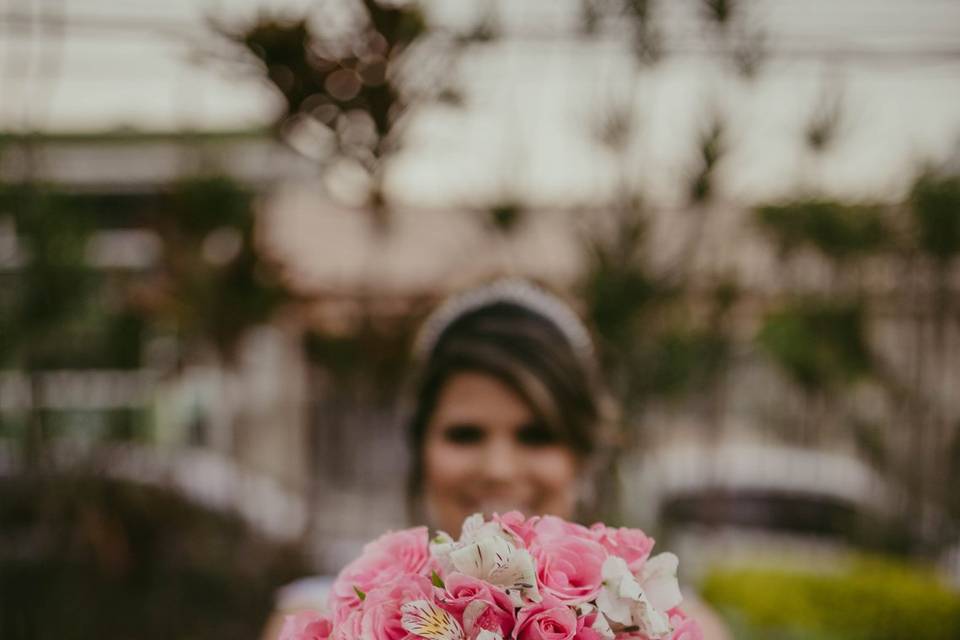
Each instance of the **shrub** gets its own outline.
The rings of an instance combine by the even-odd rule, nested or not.
[[[738,638],[808,638],[846,640],[946,640],[960,637],[960,595],[943,584],[932,573],[888,560],[859,559],[842,572],[825,574],[769,569],[718,570],[707,576],[703,586],[703,596],[726,615],[740,632]]]

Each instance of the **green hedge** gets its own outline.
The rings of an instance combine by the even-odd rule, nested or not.
[[[844,571],[829,574],[767,569],[718,570],[708,575],[703,584],[703,596],[729,618],[739,638],[843,640],[955,640],[960,637],[960,594],[951,590],[931,573],[914,567],[885,560],[867,559],[854,562]]]

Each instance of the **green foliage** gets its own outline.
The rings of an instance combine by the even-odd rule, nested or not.
[[[581,295],[586,307],[588,319],[601,338],[615,349],[621,349],[636,336],[637,323],[655,301],[670,294],[645,264],[644,245],[647,234],[647,223],[643,203],[638,200],[624,203],[614,227],[609,234],[599,234],[586,238],[587,266],[581,288]]]
[[[827,389],[848,383],[869,373],[872,365],[870,350],[865,330],[866,314],[862,304],[813,299],[803,299],[789,304],[766,315],[757,338],[760,345],[791,378],[809,391]]]
[[[244,231],[250,228],[253,222],[251,203],[252,194],[241,188],[232,180],[224,176],[204,176],[184,179],[176,183],[170,193],[169,207],[163,214],[167,223],[175,226],[184,239],[202,240],[206,234],[224,227],[233,227]]]
[[[622,345],[629,341],[636,330],[643,314],[654,301],[665,293],[653,277],[637,264],[619,265],[604,254],[596,253],[593,268],[588,272],[584,285],[584,295],[590,321],[603,340],[611,345]]]
[[[702,329],[676,329],[668,330],[657,336],[650,354],[650,362],[645,376],[641,377],[649,384],[649,391],[662,396],[671,396],[707,386],[715,377],[721,373],[730,355],[731,345],[729,339],[722,333],[711,328]]]
[[[251,194],[230,179],[219,176],[198,176],[182,180],[171,188],[167,200],[150,223],[162,240],[164,248],[158,277],[143,288],[139,295],[141,313],[179,333],[188,345],[213,344],[224,359],[231,360],[239,341],[247,330],[268,320],[279,306],[288,299],[288,295],[273,277],[270,265],[263,260],[254,244],[255,214]]]
[[[445,588],[445,584],[436,571],[431,571],[431,582],[437,587],[442,589]]]
[[[14,281],[8,283],[0,304],[0,360],[11,359],[23,366],[32,367],[38,351],[46,348],[49,340],[61,332],[62,324],[88,305],[88,297],[96,285],[96,275],[86,266],[85,251],[90,228],[75,198],[45,186],[30,183],[0,185],[0,214],[11,216],[18,239],[22,261]]]
[[[883,249],[890,243],[892,234],[884,220],[883,210],[878,206],[846,204],[830,200],[800,200],[783,204],[761,206],[755,210],[756,219],[762,229],[776,242],[785,254],[802,247],[812,247],[830,258],[841,260],[865,256]]]
[[[960,627],[960,594],[949,589],[932,574],[914,567],[887,560],[867,559],[857,561],[839,573],[822,574],[770,569],[718,570],[708,575],[703,585],[703,597],[741,625],[743,638],[783,638],[835,640],[946,640],[956,638]]]
[[[913,187],[910,197],[911,211],[917,234],[917,240],[922,250],[939,261],[944,262],[951,260],[960,254],[960,176],[942,176],[928,172],[919,177]]]
[[[715,283],[708,296],[709,306],[694,312],[685,290],[686,281],[681,277],[660,275],[646,264],[644,249],[646,226],[642,206],[635,202],[625,208],[613,233],[606,237],[595,237],[589,247],[590,262],[581,286],[581,295],[586,304],[587,317],[600,338],[604,364],[614,389],[628,411],[639,407],[650,397],[673,399],[686,393],[707,391],[723,372],[732,354],[733,343],[725,328],[725,316],[739,295],[736,284],[725,279]]]

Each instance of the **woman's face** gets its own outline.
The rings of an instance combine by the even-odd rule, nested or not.
[[[521,397],[495,377],[480,373],[464,372],[452,376],[441,389],[435,410],[427,426],[424,448],[424,487],[428,506],[437,526],[454,535],[458,535],[463,519],[476,512],[488,514],[516,509],[527,515],[551,514],[566,518],[573,517],[578,462],[574,452],[557,438],[549,428],[538,421],[531,409]]]

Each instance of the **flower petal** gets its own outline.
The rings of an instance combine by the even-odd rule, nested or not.
[[[678,560],[677,555],[666,552],[650,558],[643,567],[639,580],[648,599],[655,608],[661,611],[667,611],[679,605],[682,600],[677,578]]]
[[[427,600],[417,600],[401,606],[401,627],[412,634],[430,640],[464,640],[463,629],[452,615]]]
[[[503,636],[499,632],[492,631],[485,629],[480,629],[474,640],[503,640]]]

